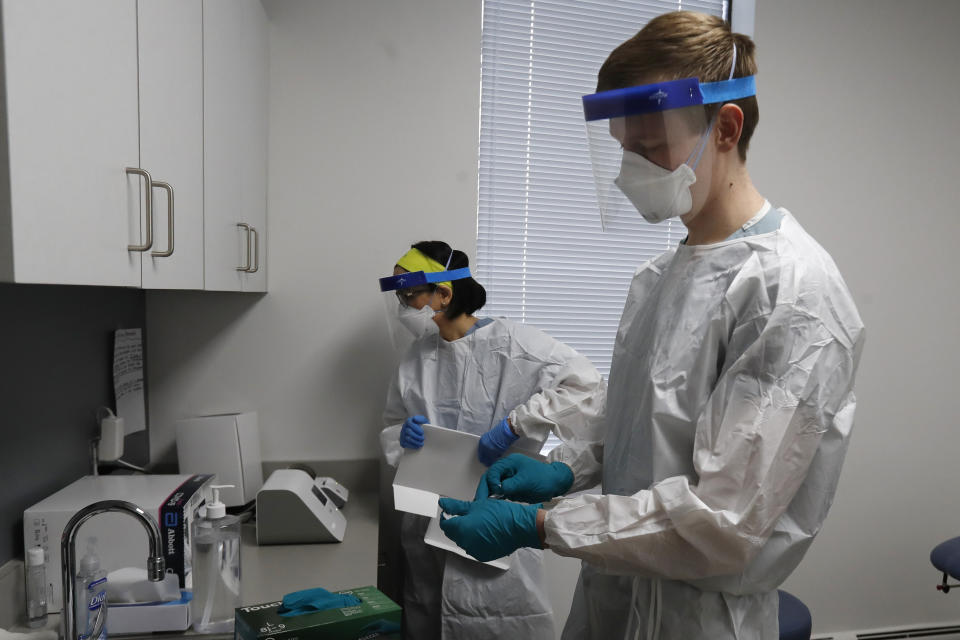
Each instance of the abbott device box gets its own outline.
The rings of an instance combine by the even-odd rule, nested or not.
[[[24,511],[24,545],[26,549],[39,545],[43,547],[47,561],[46,574],[49,587],[48,610],[54,612],[62,610],[61,539],[65,527],[74,514],[90,504],[104,500],[123,500],[137,505],[156,520],[163,543],[163,554],[167,572],[177,574],[181,588],[185,587],[190,573],[190,548],[189,527],[198,509],[209,494],[210,475],[146,475],[129,475],[85,476]],[[86,551],[88,537],[97,537],[96,551],[103,569],[109,572],[125,567],[145,568],[149,551],[148,536],[141,522],[125,513],[106,512],[94,516],[82,525],[77,533],[75,554],[78,563]]]
[[[281,617],[277,612],[282,602],[273,602],[236,608],[235,640],[346,640],[399,639],[401,631],[401,608],[372,585],[336,592],[356,595],[361,601],[360,605],[316,612],[290,617]]]
[[[242,506],[254,500],[263,483],[258,422],[258,415],[254,412],[249,413],[209,415],[178,420],[176,424],[176,440],[180,473],[203,474],[214,474],[216,478],[214,484],[229,485],[234,487],[221,490],[221,500],[228,506]]]

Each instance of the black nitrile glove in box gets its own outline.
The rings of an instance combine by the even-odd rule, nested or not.
[[[280,601],[236,608],[235,640],[344,640],[401,639],[401,608],[372,585],[337,592],[354,595],[361,600],[360,605],[303,614],[285,618],[278,614]]]

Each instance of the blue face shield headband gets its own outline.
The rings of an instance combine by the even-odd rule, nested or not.
[[[380,278],[379,282],[381,292],[395,291],[412,287],[464,279],[471,277],[470,268],[465,266],[464,268],[435,272],[418,271]]]
[[[586,122],[657,112],[686,107],[727,102],[756,95],[755,76],[745,77],[709,83],[701,83],[695,78],[688,78],[606,91],[583,96],[582,100]]]

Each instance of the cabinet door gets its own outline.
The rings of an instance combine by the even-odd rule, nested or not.
[[[264,291],[266,283],[266,245],[267,67],[266,16],[259,0],[203,0],[204,60],[204,166],[205,288],[215,290],[243,290]],[[247,262],[247,242],[257,242],[259,253],[251,251],[253,265]],[[236,270],[243,265],[259,267],[255,273]],[[254,227],[257,235],[238,227],[239,222]]]
[[[72,0],[4,0],[3,5],[3,35],[10,184],[10,206],[14,259],[14,278],[16,282],[140,286],[141,254],[128,251],[128,245],[141,243],[140,202],[142,179],[126,173],[124,167],[138,167],[137,40],[135,0],[101,0],[95,3]]]
[[[140,153],[142,167],[149,171],[153,180],[168,184],[169,188],[153,187],[153,249],[142,254],[142,287],[147,288],[203,289],[203,78],[202,3],[198,0],[138,0]],[[171,245],[170,227],[171,212],[174,232]]]

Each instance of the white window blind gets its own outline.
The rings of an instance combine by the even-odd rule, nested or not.
[[[633,0],[599,1],[543,0],[484,0],[482,42],[482,85],[479,192],[477,278],[487,289],[486,315],[506,317],[539,327],[591,359],[604,376],[608,374],[616,330],[631,277],[638,266],[679,242],[686,234],[679,220],[651,226],[640,219],[631,233],[602,233],[584,125],[581,97],[595,91],[597,72],[609,52],[657,15],[680,8],[726,16],[724,0],[681,1]]]

